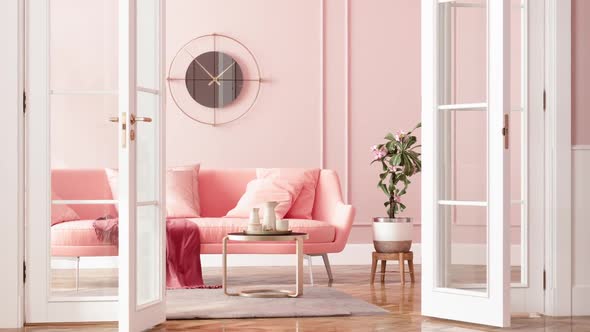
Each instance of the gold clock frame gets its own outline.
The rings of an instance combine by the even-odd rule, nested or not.
[[[188,117],[197,122],[208,125],[214,126],[225,125],[237,121],[247,114],[254,106],[260,94],[260,86],[263,82],[258,61],[251,50],[245,45],[237,39],[224,34],[211,33],[213,34],[202,35],[192,39],[188,42],[184,44],[176,54],[170,64],[167,78],[170,94],[176,106]],[[230,120],[222,122],[217,122],[217,107],[213,107],[213,121],[211,122],[200,119],[192,115],[181,106],[174,94],[174,90],[171,85],[171,82],[176,81],[186,81],[185,77],[181,78],[171,77],[172,67],[181,52],[187,52],[194,60],[198,55],[194,55],[187,51],[186,47],[198,40],[206,38],[213,38],[213,51],[217,51],[217,45],[216,38],[224,38],[235,43],[245,49],[255,65],[255,73],[257,74],[257,78],[251,79],[242,79],[242,81],[253,81],[258,83],[254,97],[246,109],[236,117]]]

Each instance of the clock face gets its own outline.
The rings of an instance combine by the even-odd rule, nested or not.
[[[211,51],[199,55],[191,62],[186,72],[185,79],[186,87],[191,97],[199,104],[209,108],[222,108],[230,104],[237,99],[244,85],[244,80],[241,68],[237,62],[230,56],[224,53],[215,51]]]

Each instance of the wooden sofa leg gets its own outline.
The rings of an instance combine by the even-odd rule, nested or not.
[[[327,254],[322,254],[323,261],[326,269],[327,275],[328,273],[329,282],[332,282],[333,280],[333,275],[332,273],[330,264],[329,259]]]

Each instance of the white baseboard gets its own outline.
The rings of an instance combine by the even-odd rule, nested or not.
[[[582,285],[578,286],[574,286],[572,290],[572,316],[585,316],[590,315],[590,285]]]
[[[374,251],[373,244],[348,244],[341,253],[330,254],[329,258],[332,265],[371,265],[371,253]],[[249,254],[247,255],[228,255],[228,266],[293,266],[295,262],[294,255],[273,255]],[[486,256],[486,247],[482,244],[455,244],[452,249],[453,255],[452,260],[453,264],[478,265],[484,265]],[[80,269],[103,268],[116,268],[118,265],[118,257],[82,257],[80,261]],[[73,269],[76,265],[75,259],[71,258],[54,258],[51,265],[53,269]],[[217,254],[201,255],[202,267],[221,267],[221,255]],[[520,245],[513,245],[511,248],[511,254],[513,265],[520,264]],[[414,263],[421,264],[421,245],[417,243],[412,245],[412,250],[414,253]],[[323,262],[321,257],[313,257],[313,264],[322,265]]]

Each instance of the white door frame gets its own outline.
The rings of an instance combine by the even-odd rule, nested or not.
[[[553,60],[547,59],[547,72],[551,69],[555,76],[547,75],[547,88],[547,146],[553,145],[558,155],[547,154],[546,162],[555,165],[558,160],[561,166],[559,175],[552,169],[546,168],[547,177],[554,187],[554,194],[547,202],[547,210],[554,210],[556,214],[546,214],[545,255],[546,280],[545,315],[571,315],[571,215],[570,208],[572,203],[565,198],[571,195],[571,167],[567,166],[571,161],[571,0],[544,0],[547,8],[555,8],[546,12],[546,34],[554,37],[546,39],[545,52],[548,59],[551,55]],[[10,250],[0,252],[0,261],[5,266],[12,266],[15,260],[22,263],[24,248],[24,199],[22,194],[25,188],[22,178],[23,164],[19,162],[19,167],[4,170],[2,177],[8,179],[20,179],[17,190],[14,186],[1,186],[0,191],[6,197],[15,197],[15,191],[22,193],[17,196],[17,204],[12,204],[7,201],[3,201],[9,209],[17,217],[16,224],[0,233],[0,241],[10,246]],[[0,283],[0,290],[7,290],[0,299],[0,308],[16,308],[12,314],[0,316],[0,327],[13,328],[23,327],[24,318],[24,305],[22,296],[24,292],[22,264],[17,264],[16,268],[5,270],[6,283]],[[11,63],[17,65],[18,75],[17,83],[19,92],[23,90],[24,74],[21,69],[26,55],[23,50],[24,38],[24,19],[23,0],[6,0],[1,2],[6,10],[0,11],[1,22],[10,22],[15,18],[19,18],[18,29],[11,28],[2,32],[18,34],[19,59]],[[23,128],[22,119],[22,94],[18,92],[16,97],[10,91],[2,90],[8,94],[8,99],[1,99],[6,108],[14,107],[15,101],[19,116],[6,118],[1,127],[15,133],[2,142],[11,153],[3,156],[18,158],[23,155],[22,134],[17,128]],[[14,75],[2,75],[0,80],[10,88],[15,82]],[[558,124],[548,125],[556,120]],[[9,50],[13,45],[6,45]],[[13,152],[14,146],[19,151]]]
[[[545,314],[552,316],[569,316],[572,312],[571,302],[572,298],[572,209],[571,133],[571,0],[545,0],[545,50],[546,124],[545,159],[547,180],[545,188],[546,201],[545,226],[545,269],[546,273]]]
[[[24,9],[22,0],[2,0],[0,4],[0,20],[2,27],[0,31],[0,38],[3,42],[3,51],[0,55],[0,104],[2,111],[2,121],[0,121],[0,154],[3,158],[0,162],[0,209],[3,215],[3,227],[0,233],[0,264],[2,271],[0,278],[0,328],[17,328],[23,326],[24,295],[23,272],[24,250],[24,208],[23,204],[24,186],[24,158],[23,154],[24,130],[23,102],[24,80]]]
[[[511,293],[512,313],[544,313],[543,273],[544,265],[544,255],[538,254],[544,251],[544,224],[545,204],[544,187],[545,183],[544,152],[544,145],[538,142],[544,142],[545,115],[543,109],[544,73],[545,65],[543,56],[544,52],[544,3],[536,0],[524,0],[526,11],[521,23],[526,30],[524,36],[522,52],[526,60],[521,69],[522,79],[526,80],[522,94],[527,98],[522,101],[526,110],[523,132],[526,136],[526,148],[523,147],[521,158],[526,172],[525,182],[522,188],[523,197],[526,202],[526,211],[521,223],[521,249],[520,254],[522,259],[521,268],[521,283],[513,283]]]

